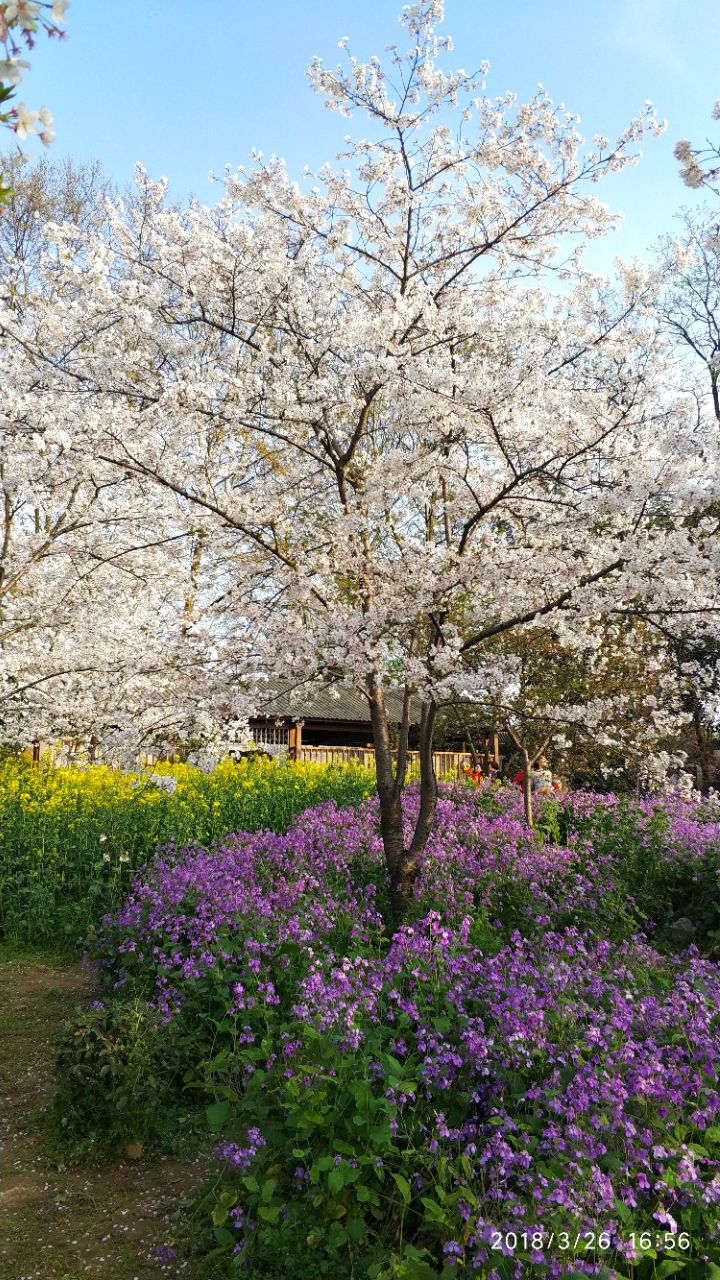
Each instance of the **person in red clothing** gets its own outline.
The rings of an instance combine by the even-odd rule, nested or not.
[[[479,769],[470,765],[465,765],[463,768],[465,778],[478,785],[482,782],[483,776]]]

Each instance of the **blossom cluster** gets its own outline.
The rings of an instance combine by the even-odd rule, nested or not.
[[[37,33],[42,28],[49,37],[62,37],[68,0],[4,0],[0,5],[0,42],[4,45],[5,57],[0,60],[0,85],[13,87],[19,84],[30,64],[20,57],[19,39],[31,50],[34,46]],[[50,145],[54,138],[52,116],[46,107],[31,111],[22,101],[0,118],[11,127],[19,139],[23,140],[30,134],[37,134],[44,145]]]

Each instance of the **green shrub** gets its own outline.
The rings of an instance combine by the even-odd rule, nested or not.
[[[182,1058],[175,1028],[163,1023],[159,1014],[141,1000],[119,1003],[96,1002],[67,1025],[57,1048],[56,1063],[57,1088],[51,1122],[51,1134],[55,1144],[69,1157],[103,1154],[129,1143],[141,1145],[162,1141],[177,1127],[182,1086]]]

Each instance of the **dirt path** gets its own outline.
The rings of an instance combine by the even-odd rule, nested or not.
[[[88,994],[88,981],[79,967],[61,968],[18,960],[0,964],[0,1280],[131,1280],[150,1280],[190,1274],[182,1265],[157,1259],[155,1249],[172,1238],[174,1221],[183,1203],[203,1182],[204,1164],[183,1164],[169,1160],[151,1163],[123,1161],[115,1165],[58,1171],[43,1152],[40,1138],[41,1112],[50,1100],[53,1042],[62,1023]]]

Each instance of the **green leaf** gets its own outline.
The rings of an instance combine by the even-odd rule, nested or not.
[[[603,1157],[601,1163],[603,1170],[606,1171],[615,1172],[623,1167],[623,1162],[616,1156],[611,1153]]]
[[[279,949],[277,953],[280,956],[288,956],[294,958],[298,957],[302,954],[302,950],[298,943],[291,940],[286,940]]]
[[[377,1146],[386,1146],[390,1145],[392,1141],[388,1125],[374,1127],[370,1133],[370,1138],[372,1143]]]
[[[362,1203],[367,1202],[370,1198],[370,1192],[367,1186],[360,1184],[356,1189],[356,1196],[358,1201]]]
[[[462,1185],[458,1190],[455,1196],[456,1201],[459,1200],[463,1200],[472,1207],[477,1208],[479,1207],[479,1202],[474,1192],[467,1186]]]
[[[405,1205],[409,1205],[411,1198],[411,1190],[410,1185],[406,1178],[403,1175],[396,1172],[392,1172],[392,1176],[400,1192]]]
[[[258,1209],[258,1215],[262,1220],[271,1224],[275,1224],[278,1220],[280,1213],[280,1205],[273,1206],[261,1204]]]
[[[676,1261],[668,1259],[661,1263],[655,1272],[655,1280],[665,1280],[665,1278],[670,1276],[685,1268],[686,1260],[682,1260]],[[715,1268],[716,1276],[720,1276],[720,1268]]]
[[[405,1242],[403,1249],[403,1262],[411,1264],[411,1269],[408,1274],[412,1275],[413,1280],[433,1280],[437,1273],[434,1268],[430,1266],[426,1260],[428,1255],[427,1250],[418,1251],[411,1243]]]
[[[251,1175],[249,1175],[242,1178],[243,1184],[247,1190],[254,1194],[258,1194],[259,1190],[259,1184],[256,1178]]]
[[[427,1212],[435,1221],[444,1222],[445,1218],[444,1212],[440,1205],[435,1201],[428,1197],[421,1197],[421,1201]]]
[[[417,1262],[421,1262],[428,1257],[427,1250],[418,1250],[415,1246],[408,1242],[405,1242],[403,1249],[403,1256]]]
[[[218,1129],[222,1127],[229,1117],[231,1109],[230,1104],[226,1101],[218,1101],[207,1107],[206,1112],[207,1120],[211,1129]]]
[[[263,1202],[268,1203],[272,1200],[273,1195],[276,1184],[276,1179],[270,1178],[263,1183],[261,1195]]]
[[[350,1240],[355,1244],[360,1244],[366,1233],[366,1225],[363,1219],[355,1217],[348,1219],[345,1225],[345,1229]]]
[[[335,1167],[330,1172],[328,1178],[328,1185],[331,1192],[334,1195],[341,1191],[344,1185],[344,1177],[342,1167]]]
[[[622,1201],[615,1199],[614,1210],[621,1222],[627,1223],[632,1220],[632,1211]]]
[[[346,1242],[348,1238],[346,1230],[338,1221],[332,1223],[328,1236],[328,1247],[332,1250],[339,1250]]]
[[[222,1246],[234,1246],[236,1242],[236,1238],[232,1233],[222,1226],[214,1226],[214,1236],[217,1243]]]
[[[360,1105],[367,1103],[373,1096],[369,1082],[366,1080],[356,1081],[350,1088],[357,1104]]]
[[[382,1058],[382,1064],[386,1072],[391,1072],[400,1078],[402,1075],[403,1067],[399,1060],[389,1054],[384,1054]]]

